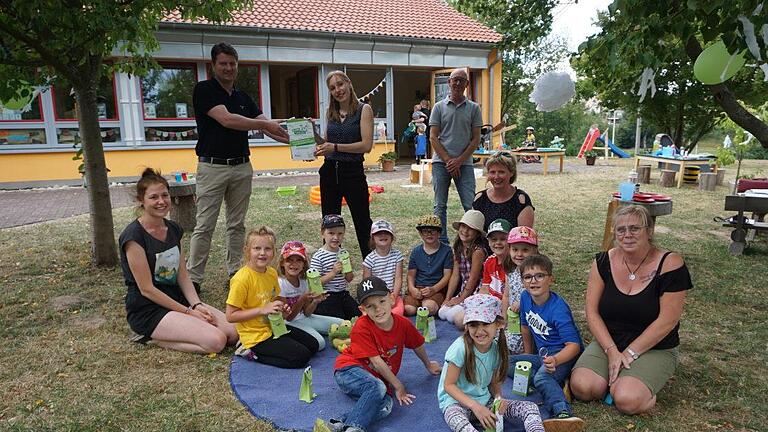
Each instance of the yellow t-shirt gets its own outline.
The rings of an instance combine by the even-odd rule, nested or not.
[[[230,289],[226,303],[243,310],[261,307],[280,295],[280,291],[276,269],[270,267],[263,273],[258,272],[245,265],[230,279]],[[261,315],[252,319],[234,324],[244,347],[249,348],[269,338],[272,334],[267,315]]]

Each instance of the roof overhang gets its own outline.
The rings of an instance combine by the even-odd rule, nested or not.
[[[208,60],[211,47],[218,42],[225,41],[236,47],[241,62],[313,63],[443,68],[459,67],[484,68],[488,66],[489,53],[495,47],[489,43],[357,34],[234,26],[217,26],[205,24],[161,23],[156,35],[161,47],[153,56],[159,59],[188,60]]]

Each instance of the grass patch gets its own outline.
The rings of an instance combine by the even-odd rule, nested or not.
[[[88,216],[79,217],[0,231],[0,332],[3,367],[0,371],[0,430],[70,430],[74,431],[147,430],[239,430],[274,431],[268,424],[255,420],[231,393],[228,378],[231,349],[216,357],[191,355],[131,344],[122,301],[125,289],[119,269],[94,269],[89,266]],[[662,247],[682,252],[691,270],[695,287],[689,294],[681,326],[681,364],[672,382],[660,394],[657,408],[649,415],[627,417],[596,403],[574,405],[575,412],[586,419],[592,431],[744,430],[768,430],[765,366],[768,362],[768,300],[766,296],[766,259],[768,247],[764,238],[750,247],[743,257],[728,255],[728,230],[711,221],[714,215],[728,215],[722,210],[726,186],[709,193],[688,187],[679,190],[644,184],[644,189],[674,195],[674,214],[659,218],[657,241]],[[584,168],[583,161],[569,159],[563,175],[520,174],[518,185],[530,194],[536,207],[536,227],[541,233],[541,251],[553,257],[557,282],[554,288],[570,302],[583,335],[590,338],[583,314],[585,285],[590,261],[600,245],[609,194],[630,169],[631,160],[599,160],[593,170]],[[254,188],[247,227],[266,224],[276,229],[280,242],[297,238],[319,247],[319,208],[307,203],[307,187],[300,187],[295,197],[277,197],[273,188]],[[376,196],[371,206],[373,218],[385,217],[396,225],[396,247],[407,253],[419,240],[414,226],[417,216],[432,212],[431,188],[402,189],[397,182],[385,182],[386,193]],[[226,297],[222,221],[213,241],[203,299],[222,308]],[[114,212],[117,233],[135,217],[131,209],[119,209]],[[449,221],[458,220],[461,214],[456,193],[450,193]],[[768,161],[744,161],[746,174],[768,169]],[[356,269],[361,261],[352,231],[346,235]]]

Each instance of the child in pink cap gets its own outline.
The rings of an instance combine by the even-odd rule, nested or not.
[[[509,291],[509,306],[514,312],[519,312],[520,306],[520,297],[524,289],[523,283],[519,267],[526,257],[538,254],[538,235],[534,229],[526,226],[519,226],[510,230],[507,239],[510,257],[516,269],[506,274],[506,280]],[[511,335],[507,339],[509,351],[513,354],[518,354],[523,352],[523,347],[522,338],[518,335]]]

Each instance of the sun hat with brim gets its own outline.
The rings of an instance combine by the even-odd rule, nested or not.
[[[538,246],[538,236],[535,230],[532,228],[524,226],[519,226],[514,228],[510,231],[508,236],[507,243],[511,244],[518,243],[526,243],[531,245]]]
[[[373,235],[380,232],[388,232],[394,236],[394,228],[391,223],[387,221],[382,219],[383,220],[378,220],[372,223],[370,234]]]
[[[372,276],[362,280],[358,286],[357,293],[357,299],[358,303],[362,304],[363,300],[371,296],[377,295],[378,296],[388,296],[390,293],[385,282],[379,278],[374,276]]]
[[[489,224],[487,234],[489,237],[492,233],[499,232],[504,234],[508,234],[512,228],[510,223],[505,219],[500,219],[495,220]]]
[[[477,210],[467,210],[459,222],[453,222],[452,227],[457,231],[462,223],[478,231],[483,235],[485,234],[484,228],[485,218],[483,213]]]
[[[464,304],[465,316],[464,314],[463,324],[474,322],[482,322],[488,324],[496,321],[497,317],[501,315],[501,301],[494,296],[486,294],[475,294],[465,299]]]
[[[433,215],[429,215],[425,216],[422,216],[417,223],[416,228],[417,230],[426,229],[431,229],[442,230],[442,224],[440,220],[437,216]]]
[[[286,259],[291,256],[298,256],[307,261],[306,249],[303,243],[299,241],[288,241],[282,246],[281,253],[282,258]]]

